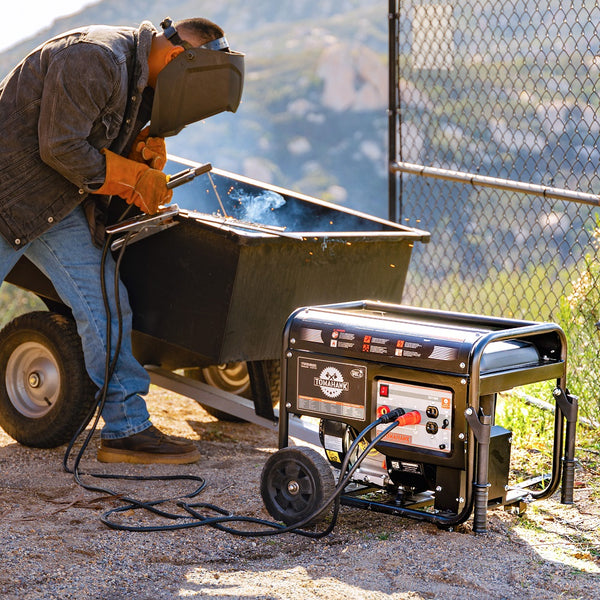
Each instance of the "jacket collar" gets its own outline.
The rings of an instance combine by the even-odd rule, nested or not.
[[[149,74],[148,63],[148,59],[150,52],[153,37],[158,33],[155,27],[148,21],[143,21],[139,27],[135,34],[136,44],[136,56],[134,76],[133,82],[135,91],[139,93],[143,92],[147,85]]]

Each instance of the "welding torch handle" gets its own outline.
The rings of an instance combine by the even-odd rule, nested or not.
[[[206,163],[196,167],[187,169],[173,175],[168,176],[167,187],[168,189],[172,189],[188,182],[192,180],[196,177],[212,170],[212,166],[211,163]]]

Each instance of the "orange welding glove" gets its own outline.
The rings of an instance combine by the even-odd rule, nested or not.
[[[106,157],[106,173],[104,185],[93,193],[108,195],[117,195],[125,199],[128,204],[134,204],[147,214],[155,214],[160,204],[167,204],[171,200],[173,192],[167,188],[168,177],[161,171],[151,168],[147,165],[133,161],[103,148],[102,152]]]
[[[167,162],[166,150],[166,146],[164,138],[149,136],[149,127],[145,127],[137,136],[128,158],[137,162],[144,163],[154,169],[162,170]]]

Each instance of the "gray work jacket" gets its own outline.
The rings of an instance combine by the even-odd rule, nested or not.
[[[150,22],[144,22],[138,29],[119,27],[93,26],[65,33],[48,41],[29,54],[0,84],[0,233],[16,250],[31,241],[62,219],[84,200],[89,192],[100,187],[105,178],[105,159],[99,150],[106,148],[124,155],[148,118],[148,94],[144,94],[148,79],[148,59],[153,35],[156,31]]]

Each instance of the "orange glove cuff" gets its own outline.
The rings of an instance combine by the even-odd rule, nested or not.
[[[108,150],[104,149],[100,151],[106,156],[106,172],[104,184],[94,194],[117,195],[125,199],[127,203],[136,205],[143,211],[149,214],[153,214],[157,211],[160,204],[167,204],[171,200],[173,192],[167,188],[167,176],[160,171],[151,168],[147,165],[123,157]]]

